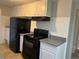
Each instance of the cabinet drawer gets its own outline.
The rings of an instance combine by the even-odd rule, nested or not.
[[[40,49],[47,50],[51,52],[52,53],[56,53],[56,47],[52,45],[46,43],[42,43],[41,41],[40,48]]]
[[[55,57],[56,55],[46,50],[41,50],[40,53],[40,59],[55,59]]]

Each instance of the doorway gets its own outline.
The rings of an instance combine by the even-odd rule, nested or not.
[[[73,42],[72,55],[72,59],[79,59],[79,8],[76,12],[76,16],[75,20],[76,18],[75,27],[75,31],[74,36],[75,34]]]

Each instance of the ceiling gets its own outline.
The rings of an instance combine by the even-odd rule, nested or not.
[[[38,0],[0,0],[0,6],[6,6],[10,7],[18,5],[20,5],[32,2],[36,1],[40,1]],[[79,3],[79,0],[73,0],[74,2]],[[51,0],[54,1],[58,1],[56,0]]]
[[[37,1],[39,0],[1,0],[0,3],[1,6],[7,6],[12,7],[13,6],[20,5],[32,2]]]

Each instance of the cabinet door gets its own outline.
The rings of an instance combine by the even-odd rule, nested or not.
[[[46,50],[40,50],[40,59],[55,59],[55,54],[52,53]]]
[[[18,32],[23,33],[25,33],[30,32],[30,21],[26,21],[26,19],[17,19],[17,26]]]
[[[36,6],[36,13],[35,11],[36,15],[37,16],[46,16],[47,10],[47,4],[46,0],[42,0],[39,2],[38,3]]]

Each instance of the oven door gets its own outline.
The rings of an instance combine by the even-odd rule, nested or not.
[[[24,43],[23,50],[23,52],[24,58],[28,59],[32,59],[33,57],[34,51],[33,47],[33,43],[26,40]]]
[[[25,59],[39,59],[39,42],[35,40],[33,39],[35,38],[29,38],[28,35],[26,39],[24,39],[23,47],[23,51],[22,54],[24,58]]]

